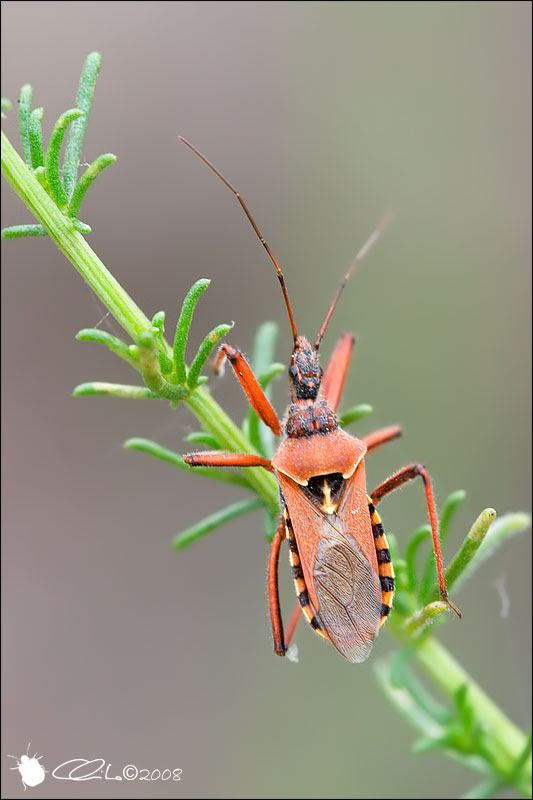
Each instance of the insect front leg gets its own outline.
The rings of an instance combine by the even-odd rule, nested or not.
[[[226,452],[208,451],[189,454],[183,457],[185,463],[191,466],[236,467],[262,467],[273,473],[272,463],[269,459],[259,456],[251,454],[245,454]]]
[[[404,468],[392,476],[375,489],[370,496],[374,505],[378,504],[384,496],[398,488],[405,483],[419,476],[423,479],[432,533],[434,551],[439,583],[441,599],[461,618],[461,613],[449,599],[446,587],[440,544],[438,521],[437,514],[430,477],[423,464],[415,464]]]
[[[225,358],[228,359],[250,403],[261,419],[273,432],[278,437],[281,432],[281,425],[274,410],[265,395],[255,375],[240,351],[224,343],[220,348],[214,362],[214,368],[216,372],[220,372]]]

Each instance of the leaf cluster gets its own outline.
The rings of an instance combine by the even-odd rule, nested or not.
[[[32,109],[33,90],[31,85],[26,84],[21,88],[18,104],[19,127],[24,158],[28,168],[60,209],[71,222],[75,230],[85,234],[92,232],[90,226],[77,218],[88,189],[102,171],[116,160],[116,156],[109,153],[101,155],[90,164],[77,181],[78,169],[97,77],[101,63],[100,53],[93,52],[87,57],[82,73],[74,107],[64,112],[56,122],[46,150],[43,144],[42,124],[43,107]],[[7,227],[2,232],[2,238],[7,239],[48,235],[44,226],[39,224],[26,224]],[[70,129],[66,142],[63,161],[60,167],[61,150],[69,125]],[[2,99],[2,113],[12,105],[7,99]]]

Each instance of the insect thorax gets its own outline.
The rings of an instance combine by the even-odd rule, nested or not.
[[[332,432],[338,428],[338,420],[336,415],[325,401],[318,401],[310,405],[290,404],[288,411],[288,416],[286,424],[286,435],[290,438],[308,437],[317,434],[324,434]]]

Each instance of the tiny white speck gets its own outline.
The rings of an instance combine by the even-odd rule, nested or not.
[[[288,649],[286,653],[286,658],[290,661],[294,663],[299,663],[298,648],[296,644],[291,644]]]

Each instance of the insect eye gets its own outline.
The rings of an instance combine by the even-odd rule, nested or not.
[[[289,375],[293,378],[295,378],[298,374],[298,370],[296,366],[297,365],[292,364],[289,368]]]

